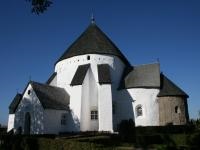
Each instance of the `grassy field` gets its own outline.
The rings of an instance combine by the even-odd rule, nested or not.
[[[1,140],[1,144],[0,149],[3,150],[91,150],[95,149],[96,150],[100,149],[107,150],[116,149],[121,150],[138,149],[136,148],[149,149],[200,149],[200,145],[198,145],[199,137],[198,137],[197,141],[192,141],[196,139],[194,139],[194,135],[188,134],[168,134],[152,135],[144,136],[140,135],[135,137],[135,139],[130,139],[126,140],[122,139],[119,135],[107,134],[100,134],[96,135],[84,135],[86,136],[81,135],[61,137],[51,136],[45,136],[47,137],[39,136],[22,136],[18,135],[12,136],[7,136],[3,137],[5,141]]]
[[[164,149],[168,150],[169,149],[187,150],[194,149],[200,150],[200,130],[199,126],[181,126],[149,127],[138,127],[136,128],[131,125],[133,124],[126,124],[120,130],[119,134],[114,134],[94,132],[86,132],[73,134],[73,133],[68,134],[54,135],[9,135],[5,133],[5,131],[0,132],[0,150],[99,150],[97,149],[109,150],[114,149],[119,150],[142,149],[160,149],[160,150]]]

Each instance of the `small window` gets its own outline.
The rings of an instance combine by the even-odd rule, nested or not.
[[[90,60],[90,56],[88,54],[87,59],[88,60]]]
[[[31,90],[28,90],[28,95],[30,95],[31,94]]]
[[[65,113],[64,112],[61,116],[61,125],[66,125],[67,121],[67,114]]]
[[[137,118],[138,116],[142,116],[143,114],[142,105],[137,105],[136,108],[136,114]]]
[[[91,120],[98,120],[98,111],[96,110],[92,110],[91,113]]]
[[[175,106],[175,113],[180,113],[180,108],[177,106]]]

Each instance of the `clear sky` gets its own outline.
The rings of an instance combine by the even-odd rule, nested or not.
[[[106,33],[119,48],[133,65],[143,64],[155,62],[159,58],[161,65],[161,71],[191,96],[188,100],[190,118],[196,118],[200,109],[200,43],[200,0],[104,0],[96,0],[91,1],[87,0],[55,0],[54,4],[50,7],[48,11],[39,16],[32,14],[30,10],[30,4],[25,0],[7,0],[1,1],[0,8],[0,66],[1,70],[0,77],[0,123],[7,124],[8,112],[8,107],[17,91],[22,93],[31,75],[31,79],[40,82],[45,82],[54,70],[54,64],[61,55],[70,45],[85,29],[89,25],[90,21],[91,12],[93,12],[96,20],[96,24]]]

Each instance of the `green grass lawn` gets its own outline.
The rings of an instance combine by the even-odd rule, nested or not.
[[[144,134],[138,132],[134,137],[132,134],[128,134],[128,136],[115,134],[103,133],[84,133],[68,135],[54,136],[56,135],[32,135],[28,136],[20,135],[6,135],[0,134],[0,150],[99,150],[97,149],[104,150],[110,150],[114,149],[121,150],[127,150],[140,148],[141,149],[178,149],[183,150],[188,149],[200,149],[200,130],[196,130],[190,133],[171,133],[145,132],[148,134],[142,133]]]

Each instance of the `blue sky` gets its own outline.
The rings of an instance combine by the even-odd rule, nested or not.
[[[30,4],[25,0],[19,1],[2,1],[0,7],[0,66],[1,70],[0,77],[0,123],[7,124],[8,112],[8,107],[17,91],[22,92],[30,78],[39,82],[45,82],[54,70],[54,64],[61,55],[67,48],[85,29],[89,25],[91,13],[93,12],[98,26],[104,31],[121,50],[128,59],[134,65],[156,62],[158,57],[161,64],[161,71],[165,73],[168,77],[189,94],[190,98],[188,100],[190,118],[196,118],[200,109],[200,96],[199,92],[200,80],[200,11],[200,1],[198,0],[119,0],[101,0],[95,1],[83,0],[74,0],[69,1],[63,0],[55,1],[46,13],[38,16],[31,13],[30,8]]]

